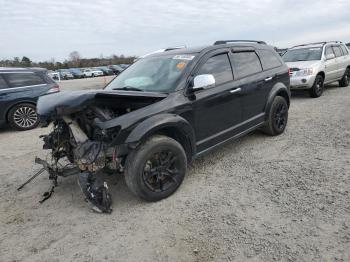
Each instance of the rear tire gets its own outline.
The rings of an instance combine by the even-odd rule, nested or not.
[[[342,79],[339,82],[339,86],[342,87],[347,87],[349,85],[350,81],[350,68],[347,68]]]
[[[187,160],[185,152],[182,146],[175,140],[169,137],[157,135],[147,140],[129,154],[126,160],[125,176],[125,180],[128,187],[134,194],[147,201],[157,201],[166,198],[175,192],[181,184],[186,173],[187,167]]]
[[[283,97],[279,96],[276,96],[273,101],[269,112],[268,119],[266,125],[261,129],[264,133],[272,136],[276,136],[284,132],[285,129],[288,121],[288,105],[286,101]]]
[[[323,75],[317,75],[316,77],[313,85],[309,90],[310,97],[315,98],[320,97],[322,95],[324,88],[324,80],[322,76]]]
[[[22,103],[24,104],[19,104],[10,109],[8,113],[8,122],[11,127],[17,130],[22,131],[33,129],[38,126],[39,122],[39,118],[37,114],[36,113],[36,109],[35,105],[26,103]]]

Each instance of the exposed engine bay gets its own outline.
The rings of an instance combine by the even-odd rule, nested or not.
[[[127,95],[117,92],[93,92],[63,93],[55,95],[40,98],[38,105],[38,112],[45,126],[52,124],[53,128],[49,134],[40,136],[44,142],[43,149],[50,150],[49,162],[37,158],[36,163],[41,164],[46,171],[50,174],[49,178],[57,185],[57,177],[64,177],[72,175],[78,175],[78,183],[87,200],[92,206],[92,210],[102,213],[110,213],[112,210],[111,206],[112,202],[107,183],[101,180],[99,174],[103,172],[114,173],[122,173],[126,155],[124,145],[118,144],[117,140],[121,127],[116,120],[121,116],[132,112],[162,99],[164,95],[153,96],[149,95]]]

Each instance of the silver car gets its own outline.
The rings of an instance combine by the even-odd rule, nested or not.
[[[308,89],[311,97],[318,97],[322,95],[324,87],[324,84],[327,84],[338,81],[340,86],[344,87],[349,85],[350,77],[350,56],[348,48],[341,42],[336,41],[332,42],[323,42],[307,44],[295,46],[287,50],[287,51],[282,57],[285,62],[290,68],[290,83],[291,89]]]

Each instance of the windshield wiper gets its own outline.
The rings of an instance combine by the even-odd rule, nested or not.
[[[114,88],[111,90],[119,90],[134,91],[144,91],[144,90],[134,87],[129,86],[125,86],[121,88]]]

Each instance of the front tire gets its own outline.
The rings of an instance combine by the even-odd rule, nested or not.
[[[125,179],[127,185],[134,194],[147,201],[157,201],[166,198],[175,192],[181,184],[186,173],[187,167],[187,160],[185,152],[182,146],[175,140],[169,137],[157,135],[152,137],[138,147],[129,154],[126,160]]]
[[[310,97],[315,98],[317,98],[321,96],[323,92],[324,88],[324,79],[321,75],[317,75],[316,77],[313,85],[309,90]]]
[[[350,81],[350,68],[347,68],[342,79],[339,82],[339,86],[342,87],[347,87],[349,85]]]
[[[273,101],[269,112],[268,119],[266,124],[263,128],[262,131],[267,134],[272,136],[276,136],[284,132],[285,129],[287,125],[288,119],[288,106],[287,102],[284,98],[280,96],[276,96]]]
[[[33,129],[38,126],[39,122],[39,118],[36,112],[36,108],[34,104],[22,103],[24,104],[19,104],[10,109],[9,113],[8,114],[8,119],[9,125],[13,128],[17,130],[22,131]]]

